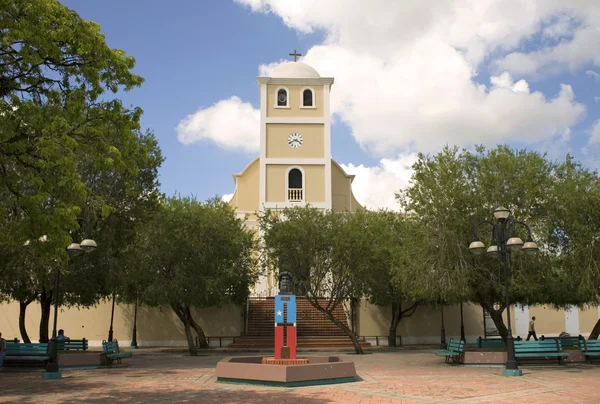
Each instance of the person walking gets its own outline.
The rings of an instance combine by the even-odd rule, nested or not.
[[[537,317],[533,316],[529,323],[529,330],[528,335],[526,341],[529,341],[530,338],[533,337],[535,341],[539,341],[538,340],[535,329],[535,322],[536,318]]]

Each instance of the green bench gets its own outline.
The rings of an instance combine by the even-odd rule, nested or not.
[[[506,346],[503,339],[499,337],[497,338],[485,338],[479,337],[476,344],[477,348],[499,348],[504,349],[507,347]],[[522,337],[518,336],[513,340],[517,341],[521,341],[521,338]]]
[[[47,343],[16,343],[12,342],[6,344],[6,355],[4,359],[5,362],[39,362],[44,364],[49,360],[48,345]]]
[[[88,340],[84,338],[85,339],[78,339],[76,340],[72,339],[68,341],[58,341],[58,350],[67,351],[77,351],[81,350],[85,351],[88,350]]]
[[[585,357],[587,362],[590,363],[594,357],[596,358],[600,358],[600,340],[586,340],[583,338],[579,340],[579,347]]]
[[[456,362],[461,356],[464,351],[464,346],[465,342],[462,340],[459,341],[451,338],[448,344],[446,349],[441,349],[436,351],[435,354],[438,356],[445,356],[445,362],[448,363],[450,359]]]
[[[532,341],[515,341],[515,356],[517,360],[531,358],[547,359],[548,358],[556,358],[559,364],[562,364],[561,360],[570,355],[567,353],[562,351],[562,347],[561,342],[557,339],[544,339],[546,340]]]
[[[105,341],[102,342],[103,353],[104,353],[107,359],[108,366],[110,367],[115,359],[120,364],[122,358],[128,358],[132,357],[132,352],[121,352],[119,348],[117,339],[109,342]]]
[[[579,348],[579,340],[584,338],[580,335],[576,337],[575,336],[561,337],[545,337],[543,334],[540,338],[540,340],[558,340],[560,341],[563,348],[569,347],[572,348]]]

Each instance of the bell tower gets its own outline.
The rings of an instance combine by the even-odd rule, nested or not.
[[[330,126],[330,91],[335,79],[322,77],[315,69],[304,63],[295,61],[297,56],[302,56],[293,51],[294,61],[284,63],[275,68],[269,77],[258,77],[257,81],[260,89],[260,155],[259,182],[259,210],[274,209],[308,204],[323,209],[332,209],[332,172]]]

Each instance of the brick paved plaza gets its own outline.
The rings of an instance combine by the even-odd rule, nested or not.
[[[343,357],[355,361],[360,382],[329,386],[294,388],[289,389],[234,385],[216,383],[214,374],[216,364],[224,355],[214,353],[193,358],[179,353],[162,353],[142,350],[135,353],[135,357],[112,369],[64,370],[63,379],[56,381],[42,381],[40,372],[19,372],[8,370],[0,374],[0,402],[29,403],[132,403],[184,402],[195,403],[339,403],[435,403],[439,402],[462,403],[597,403],[600,399],[600,366],[582,365],[570,366],[529,366],[524,368],[524,376],[519,378],[503,378],[501,368],[461,367],[448,365],[429,351],[410,351],[378,352],[361,356],[349,355]]]

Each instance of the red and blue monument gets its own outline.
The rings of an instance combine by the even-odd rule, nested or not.
[[[297,325],[296,298],[292,290],[292,275],[288,272],[281,272],[279,279],[279,293],[274,300],[274,357],[253,356],[239,357],[228,357],[220,361],[217,365],[216,371],[217,381],[227,383],[253,384],[284,387],[293,387],[351,382],[355,381],[356,371],[353,362],[345,361],[336,356],[305,356],[300,358],[296,357],[297,335]]]
[[[296,324],[296,297],[291,290],[291,273],[285,272],[280,275],[280,292],[275,298],[274,312],[275,328],[275,334],[274,339],[275,349],[274,356],[276,360],[288,359],[296,360],[296,354],[297,329]]]

